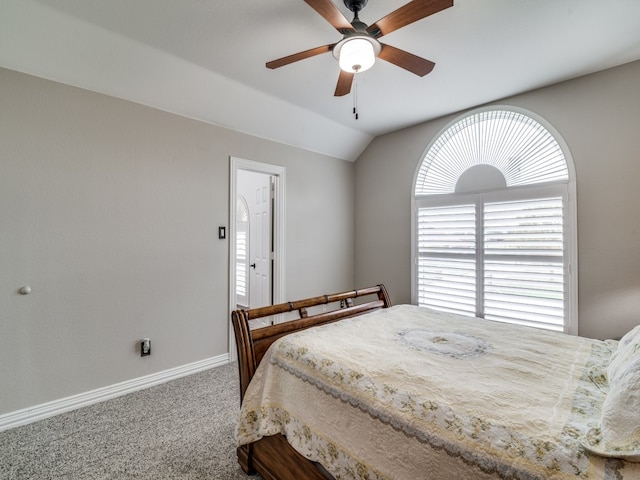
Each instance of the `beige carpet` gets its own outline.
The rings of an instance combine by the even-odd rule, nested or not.
[[[237,363],[233,363],[172,381],[167,383],[0,433],[0,480],[79,479],[194,480],[207,479],[258,479],[244,474],[237,464],[233,434],[239,403]]]

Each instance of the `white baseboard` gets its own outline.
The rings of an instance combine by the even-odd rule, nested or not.
[[[224,354],[185,365],[90,391],[5,414],[0,415],[0,432],[76,409],[123,395],[208,369],[224,365],[230,362],[228,354]]]

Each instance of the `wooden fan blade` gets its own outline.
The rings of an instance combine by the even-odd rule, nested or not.
[[[278,68],[298,61],[331,51],[336,44],[330,44],[324,46],[318,47],[294,54],[275,60],[266,63],[266,67],[272,69]]]
[[[354,31],[354,30],[351,24],[344,16],[332,0],[303,0],[342,34]]]
[[[382,48],[378,58],[380,58],[422,77],[429,73],[433,70],[435,63],[432,62],[405,51],[382,43]]]
[[[347,72],[340,70],[340,73],[335,91],[334,96],[343,96],[350,93],[354,75],[353,73]]]
[[[367,28],[367,32],[377,38],[390,33],[400,28],[450,7],[454,4],[453,0],[413,0],[374,23]]]

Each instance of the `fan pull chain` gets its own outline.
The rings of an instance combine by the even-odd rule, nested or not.
[[[357,72],[355,72],[354,77],[354,93],[353,97],[354,101],[353,106],[353,114],[355,118],[357,121],[359,117],[357,107],[357,93],[358,85],[357,81],[358,77]]]

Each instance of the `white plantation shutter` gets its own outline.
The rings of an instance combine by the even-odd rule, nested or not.
[[[564,327],[565,298],[564,237],[563,196],[492,201],[496,194],[478,194],[473,196],[474,203],[430,206],[422,205],[417,208],[418,242],[418,304],[444,311],[494,320],[562,331]]]
[[[484,209],[484,318],[517,323],[562,331],[564,327],[564,266],[563,201],[561,197],[504,202],[486,203]]]
[[[422,208],[418,209],[418,226],[419,236],[418,247],[419,255],[418,266],[419,286],[418,293],[420,305],[428,305],[444,311],[474,316],[476,309],[476,261],[475,204]]]
[[[547,129],[534,119],[519,112],[504,110],[489,110],[470,115],[455,123],[439,136],[427,153],[417,174],[415,193],[419,195],[444,194],[454,192],[456,183],[461,174],[473,166],[482,164],[493,166],[502,172],[508,187],[561,181],[566,182],[568,178],[568,170],[563,151],[556,140]]]
[[[249,228],[249,212],[247,203],[243,196],[238,195],[237,200],[236,223],[236,248],[235,257],[236,279],[236,301],[238,305],[248,307],[249,303],[248,278],[249,253],[248,248],[249,244],[248,240]]]
[[[568,308],[576,303],[569,301],[569,291],[576,292],[575,273],[570,274],[569,261],[576,256],[569,251],[569,232],[575,232],[575,206],[568,218],[569,170],[563,150],[554,136],[539,122],[519,112],[505,110],[485,111],[467,116],[450,126],[433,142],[417,172],[415,186],[415,256],[414,299],[418,304],[444,311],[554,330],[577,332]],[[487,183],[485,172],[475,168],[492,168],[504,177],[504,182]],[[465,173],[464,181],[458,182]]]
[[[242,229],[238,227],[236,235],[236,293],[239,298],[238,303],[242,305],[246,305],[243,301],[247,300],[248,295],[247,280],[248,274],[247,270],[248,250],[248,245],[247,232],[246,228]]]

